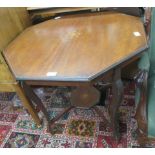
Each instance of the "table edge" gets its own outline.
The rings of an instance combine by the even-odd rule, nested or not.
[[[123,59],[117,62],[103,70],[95,74],[88,77],[89,78],[81,77],[76,78],[74,77],[52,77],[50,80],[49,77],[45,78],[45,77],[38,78],[26,77],[28,78],[22,77],[20,75],[20,77],[15,74],[12,69],[7,60],[5,56],[4,51],[1,53],[3,53],[3,57],[4,57],[12,73],[17,81],[48,81],[52,82],[56,81],[65,82],[90,82],[94,80],[100,76],[101,76],[112,69],[123,63],[127,61],[133,57],[139,54],[140,54],[147,49],[148,49],[148,44],[146,44],[146,46],[140,48],[132,54],[129,55]]]

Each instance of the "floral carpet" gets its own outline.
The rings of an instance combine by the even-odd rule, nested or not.
[[[31,147],[42,148],[48,147],[51,148],[56,148],[60,147],[67,148],[103,148],[110,147],[108,148],[127,147],[138,147],[135,131],[137,127],[136,122],[134,119],[135,108],[134,101],[134,91],[135,87],[134,83],[130,82],[125,82],[124,84],[125,86],[124,99],[119,109],[119,114],[120,118],[119,122],[120,130],[121,137],[119,142],[113,141],[111,129],[108,124],[109,117],[107,111],[105,107],[110,103],[112,97],[110,94],[110,88],[108,91],[108,96],[106,99],[105,106],[99,104],[97,105],[99,109],[103,112],[103,116],[99,116],[93,109],[83,109],[75,108],[65,115],[59,120],[55,124],[53,131],[54,135],[47,133],[47,123],[40,111],[39,116],[43,118],[43,124],[41,127],[37,127],[33,121],[31,117],[23,107],[21,102],[18,97],[15,93],[1,93],[0,96],[0,147],[9,148],[33,148]],[[35,89],[36,94],[39,96],[47,108],[51,118],[55,117],[61,110],[70,104],[70,88],[60,87],[50,87],[46,88],[39,88]]]

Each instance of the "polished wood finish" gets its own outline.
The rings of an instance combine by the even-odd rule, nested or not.
[[[96,82],[104,80],[106,82],[112,83],[112,86],[114,98],[109,109],[110,119],[110,124],[113,130],[113,136],[118,140],[118,117],[117,113],[119,105],[122,99],[122,94],[123,88],[121,80],[121,68],[128,63],[137,58],[137,57],[147,46],[146,38],[143,24],[139,18],[119,13],[109,12],[107,13],[100,13],[88,14],[84,16],[80,15],[76,15],[48,21],[31,27],[27,29],[19,36],[5,49],[3,53],[9,65],[17,80],[22,81],[24,91],[30,102],[32,102],[39,106],[44,114],[48,122],[48,128],[50,132],[54,124],[53,123],[74,106],[89,108],[96,104],[99,100],[100,93],[93,87]],[[37,85],[68,85],[78,87],[71,93],[71,103],[72,105],[51,121],[49,118],[47,111],[43,104],[33,91],[30,85]]]
[[[4,51],[4,55],[11,69],[15,76],[19,80],[29,80],[68,81],[88,81],[92,80],[122,62],[132,57],[140,52],[147,47],[146,37],[144,29],[143,24],[139,18],[119,13],[111,13],[98,13],[90,15],[80,16],[75,16],[71,18],[66,18],[51,20],[45,22],[34,26],[27,29],[10,44]]]
[[[19,34],[26,28],[31,25],[31,22],[27,11],[26,8],[19,7],[17,8],[9,8],[5,7],[7,8],[0,8],[0,40],[0,50],[2,51],[8,44],[9,43]]]

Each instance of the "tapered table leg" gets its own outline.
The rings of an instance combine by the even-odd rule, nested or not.
[[[114,72],[112,86],[112,101],[109,106],[110,123],[112,128],[113,134],[114,139],[118,141],[120,137],[119,130],[119,115],[118,113],[119,107],[123,99],[123,83],[121,79],[121,69],[119,68],[115,69]]]
[[[49,129],[49,125],[50,119],[48,113],[41,100],[34,92],[32,88],[24,82],[22,83],[23,89],[26,95],[32,103],[32,100],[38,107],[39,105],[40,110],[42,111],[44,115],[47,120],[48,124],[48,131]]]
[[[26,97],[23,90],[19,85],[19,84],[15,85],[14,86],[14,87],[18,96],[19,96],[24,106],[28,111],[31,115],[36,124],[39,126],[41,125],[41,121],[39,117],[38,116],[37,112],[34,107],[30,100]]]

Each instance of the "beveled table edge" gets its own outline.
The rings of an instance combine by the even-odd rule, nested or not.
[[[63,82],[90,82],[94,80],[103,74],[104,74],[113,68],[114,68],[119,65],[127,61],[133,57],[140,54],[145,51],[148,47],[148,44],[145,44],[147,45],[139,49],[132,54],[131,54],[123,59],[117,62],[103,70],[95,74],[88,77],[89,78],[81,77],[58,77],[60,78],[56,77],[51,77],[53,78],[46,77],[48,78],[44,77],[38,78],[32,77],[28,77],[26,78],[21,76],[17,76],[13,71],[6,58],[5,57],[4,51],[5,51],[4,49],[3,52],[2,52],[5,59],[10,69],[17,81],[46,81],[44,82],[48,81],[53,82],[51,81],[56,82],[54,81],[60,82],[58,81]]]
[[[95,74],[88,77],[88,80],[91,81],[98,77],[99,76],[100,76],[106,72],[119,65],[127,61],[133,57],[140,54],[145,51],[145,50],[149,48],[149,46],[147,45],[143,47],[142,47],[133,53],[123,59],[118,62],[117,62],[110,66],[106,68],[106,69],[99,72]]]

